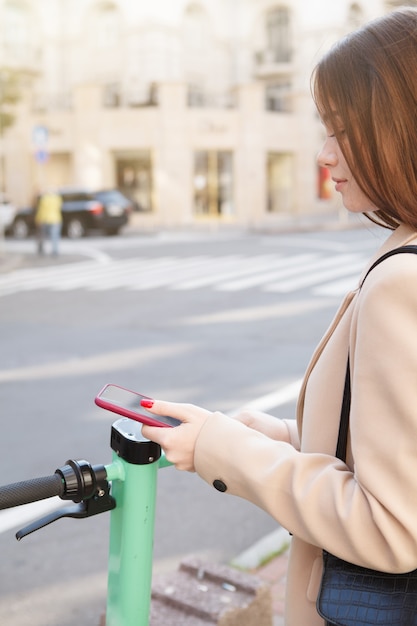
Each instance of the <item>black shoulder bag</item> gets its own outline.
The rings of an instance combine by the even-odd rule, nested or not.
[[[396,574],[381,572],[351,564],[323,550],[323,561],[324,569],[317,604],[318,613],[331,625],[338,626],[417,626],[417,570],[408,573]],[[351,394],[349,358],[348,358],[336,456],[345,462],[346,456]],[[389,256],[400,253],[417,253],[417,246],[407,245],[390,251],[379,258],[369,269],[362,282],[361,286],[371,270]]]

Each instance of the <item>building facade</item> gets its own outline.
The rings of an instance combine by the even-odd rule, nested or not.
[[[172,227],[225,221],[247,227],[268,228],[291,217],[337,210],[337,202],[325,171],[320,171],[315,159],[324,135],[310,96],[310,75],[315,63],[334,41],[363,22],[406,3],[377,0],[326,2],[322,0],[155,0],[151,3],[109,0],[0,0],[0,86],[6,94],[7,80],[17,77],[19,98],[14,104],[0,94],[0,114],[12,113],[14,122],[0,125],[0,152],[3,186],[17,205],[28,205],[36,193],[45,187],[68,186],[95,188],[118,187],[135,202],[143,227]]]

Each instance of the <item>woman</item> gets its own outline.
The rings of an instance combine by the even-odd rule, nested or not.
[[[315,608],[321,578],[323,549],[357,565],[394,573],[417,569],[417,282],[417,254],[400,254],[387,259],[370,272],[362,288],[348,294],[308,365],[297,408],[297,422],[246,412],[233,419],[192,405],[155,401],[145,403],[154,413],[171,415],[184,423],[173,429],[143,427],[143,435],[159,443],[178,469],[194,471],[219,490],[245,498],[265,510],[293,534],[287,582],[286,626],[324,626]],[[417,63],[417,10],[403,8],[373,22],[342,40],[320,61],[313,75],[313,95],[327,135],[317,162],[328,169],[348,211],[369,213],[372,220],[395,230],[368,265],[387,251],[408,243],[417,244],[417,82],[414,74]],[[349,353],[352,395],[349,438],[346,464],[335,457],[345,376]]]

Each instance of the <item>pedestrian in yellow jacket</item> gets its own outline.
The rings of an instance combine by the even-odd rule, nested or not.
[[[44,254],[44,242],[48,237],[51,242],[53,255],[58,255],[62,224],[62,197],[57,193],[52,191],[48,191],[41,196],[38,205],[35,217],[35,222],[38,228],[38,250],[39,254]]]

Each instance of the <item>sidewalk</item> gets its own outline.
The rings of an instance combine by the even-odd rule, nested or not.
[[[46,255],[42,256],[37,254],[35,251],[22,253],[11,252],[7,251],[2,254],[0,252],[0,275],[9,273],[15,270],[45,267],[55,267],[58,265],[63,265],[85,261],[87,256],[80,254],[61,254],[57,256]]]

